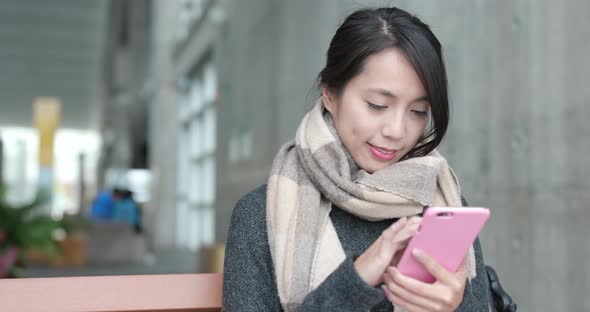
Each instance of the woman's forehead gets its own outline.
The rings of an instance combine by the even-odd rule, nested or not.
[[[389,98],[398,97],[417,99],[424,97],[426,94],[421,80],[411,64],[402,52],[397,49],[389,49],[368,57],[361,72],[350,81],[354,87],[362,92]]]

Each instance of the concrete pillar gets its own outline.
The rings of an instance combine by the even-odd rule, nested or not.
[[[149,139],[151,143],[151,157],[149,161],[150,167],[153,174],[152,199],[147,210],[148,214],[146,222],[149,222],[148,226],[152,229],[155,247],[161,249],[175,246],[176,187],[176,159],[178,125],[174,70],[172,62],[175,43],[176,20],[177,16],[176,6],[168,1],[153,1],[151,11],[153,15],[151,53],[149,76],[154,78],[148,84],[148,96],[151,100],[150,107],[150,128]]]

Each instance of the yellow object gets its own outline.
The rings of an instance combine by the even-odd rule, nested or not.
[[[225,250],[225,244],[214,244],[202,247],[199,252],[200,263],[199,264],[199,273],[222,273],[223,269]]]
[[[39,130],[39,165],[42,167],[51,167],[53,164],[53,153],[55,133],[60,123],[61,109],[61,103],[58,98],[50,97],[38,97],[34,100],[33,107],[34,116],[33,117],[35,127]]]

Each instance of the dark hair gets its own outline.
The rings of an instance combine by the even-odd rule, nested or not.
[[[347,83],[362,71],[366,60],[370,56],[389,48],[397,48],[403,52],[408,59],[424,85],[431,108],[432,116],[432,124],[429,131],[422,136],[415,147],[404,158],[426,155],[436,148],[442,140],[447,129],[449,121],[449,109],[446,72],[442,54],[441,44],[427,25],[414,16],[398,8],[389,8],[368,9],[357,11],[348,16],[336,32],[330,44],[327,54],[326,66],[320,73],[318,79],[319,84],[336,96],[340,96]]]

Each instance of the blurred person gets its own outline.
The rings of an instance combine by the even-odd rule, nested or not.
[[[479,240],[475,242],[459,270],[451,273],[424,252],[415,255],[438,280],[431,285],[402,275],[395,267],[403,250],[421,222],[420,215],[427,206],[463,206],[460,187],[446,160],[436,149],[445,135],[449,121],[449,109],[446,72],[440,43],[429,27],[417,18],[398,8],[389,7],[356,11],[348,16],[333,37],[327,52],[326,66],[319,74],[318,83],[322,95],[300,123],[294,139],[282,146],[274,160],[268,183],[242,197],[235,206],[229,229],[224,267],[223,311],[393,311],[488,311],[490,307],[490,291]]]
[[[92,220],[99,221],[111,220],[113,216],[113,210],[114,204],[113,193],[109,190],[101,190],[97,195],[95,199],[93,200],[91,208],[91,212],[90,216]]]
[[[137,233],[141,232],[140,214],[138,204],[134,201],[132,192],[128,190],[124,189],[116,189],[113,193],[115,202],[113,210],[113,217],[112,219],[114,222],[125,223],[131,226]]]

